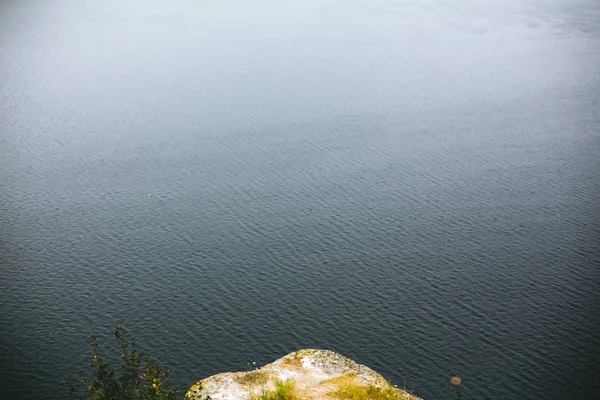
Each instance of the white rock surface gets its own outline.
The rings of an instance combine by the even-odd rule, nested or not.
[[[257,370],[244,372],[231,372],[219,374],[206,378],[191,386],[186,395],[187,400],[249,400],[256,396],[275,387],[274,383],[277,379],[282,381],[293,380],[297,399],[340,399],[332,394],[339,390],[339,382],[350,382],[366,387],[372,386],[393,391],[393,398],[400,400],[422,400],[398,388],[389,389],[389,383],[380,375],[371,369],[336,353],[327,350],[305,349],[289,354]]]

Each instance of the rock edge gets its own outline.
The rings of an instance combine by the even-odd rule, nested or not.
[[[251,371],[221,373],[201,380],[190,387],[186,394],[185,398],[189,400],[250,400],[266,391],[274,389],[276,380],[284,381],[289,380],[293,381],[296,394],[296,398],[309,400],[326,399],[341,399],[333,393],[340,390],[340,385],[358,385],[366,388],[373,387],[388,391],[393,394],[393,399],[410,400],[423,400],[391,385],[379,374],[367,367],[332,351],[315,349],[304,349],[289,354],[259,369]]]

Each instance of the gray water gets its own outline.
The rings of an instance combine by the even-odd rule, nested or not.
[[[197,377],[269,362],[301,347],[331,348],[369,366],[428,400],[456,398],[449,377],[462,376],[462,399],[600,399],[600,3],[594,0],[394,1],[207,1],[7,0],[0,3],[0,399],[64,399],[61,380],[81,376],[89,359],[88,334],[107,333],[119,318],[146,349],[175,369],[174,380],[183,388]]]

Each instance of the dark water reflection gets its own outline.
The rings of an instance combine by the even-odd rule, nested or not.
[[[177,370],[174,377],[181,387],[201,376],[271,361],[301,347],[321,347],[337,351],[373,367],[397,384],[406,376],[417,394],[428,399],[454,398],[449,376],[463,377],[463,398],[500,399],[578,398],[597,399],[600,358],[600,213],[600,4],[595,1],[443,1],[355,2],[327,1],[279,2],[40,1],[0,1],[0,382],[0,399],[61,398],[60,379],[84,369],[88,334],[107,330],[120,317],[145,346]]]

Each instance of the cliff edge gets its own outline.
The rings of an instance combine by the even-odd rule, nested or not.
[[[341,355],[327,350],[303,349],[289,354],[259,369],[245,372],[231,372],[218,374],[201,380],[189,388],[185,398],[189,400],[249,400],[276,399],[302,400],[333,399],[362,399],[417,400],[421,399],[389,384],[380,374]]]

